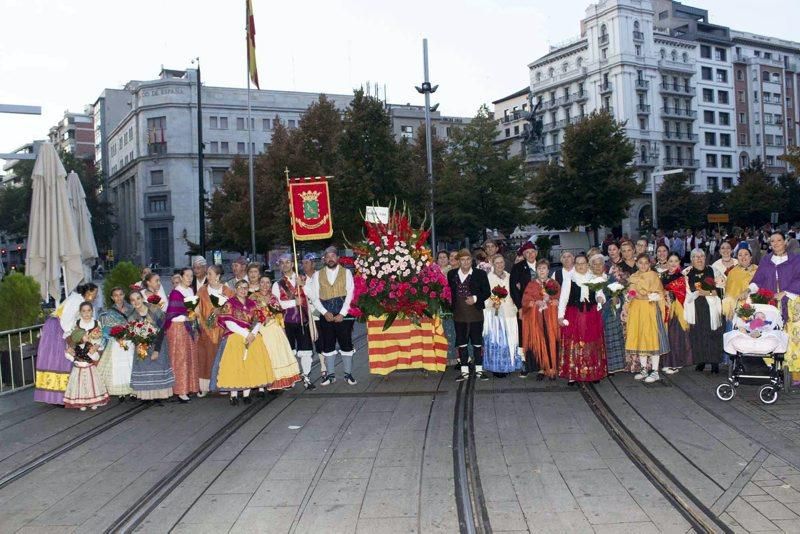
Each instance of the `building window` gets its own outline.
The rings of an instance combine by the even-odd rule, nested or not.
[[[665,59],[666,57],[666,53],[665,49],[661,48],[659,54],[660,52],[660,57],[661,59]]]
[[[149,255],[156,264],[163,266],[171,265],[170,250],[169,228],[150,228],[150,253]]]
[[[738,113],[738,123],[741,124],[747,124],[747,119],[746,114],[742,112],[743,113]]]
[[[714,124],[715,122],[714,111],[709,110],[705,110],[704,113],[704,123],[707,124]]]
[[[717,155],[715,154],[706,154],[706,167],[709,168],[716,168],[717,166]]]
[[[269,131],[270,129],[270,119],[264,118],[266,119],[262,119],[262,130],[265,131]]]
[[[715,48],[715,60],[724,62],[727,61],[727,50],[722,48]]]
[[[263,143],[262,152],[263,153],[267,153],[268,151],[269,143]]]
[[[717,91],[717,99],[718,103],[723,104],[729,104],[729,95],[728,91],[724,91],[720,90],[721,91]]]
[[[709,67],[701,67],[701,78],[704,80],[712,80],[713,78],[713,72],[711,68]]]
[[[219,153],[219,143],[216,141],[211,141],[210,144],[209,153],[216,154],[214,153]]]
[[[669,17],[669,12],[665,10],[659,13],[659,20],[663,20]]]
[[[725,147],[730,147],[731,145],[731,135],[727,133],[720,133],[720,146]]]
[[[229,143],[227,142],[220,142],[220,153],[225,154],[229,154]]]
[[[219,117],[219,129],[222,129],[227,130],[228,128],[228,118],[226,117]]]
[[[163,170],[153,170],[150,172],[151,182],[151,186],[159,186],[164,185],[164,175]]]
[[[744,79],[744,73],[741,69],[737,69],[736,72],[736,77],[738,81],[743,81]]]
[[[413,126],[412,126],[405,125],[401,126],[401,138],[412,139],[413,137]]]
[[[716,134],[713,132],[706,132],[704,135],[705,141],[705,145],[708,146],[716,146]]]
[[[236,126],[237,130],[244,130],[245,128],[245,119],[242,117],[238,117],[236,120]]]
[[[740,157],[740,168],[745,168],[749,166],[749,158],[747,154],[742,154]]]
[[[720,159],[722,168],[732,168],[732,159],[731,155],[721,155]]]
[[[210,116],[209,119],[209,123],[210,129],[218,129],[218,117],[214,116]]]
[[[637,44],[635,46],[635,55],[637,56],[641,56],[642,54],[642,49],[641,45]]]
[[[641,117],[639,119],[639,124],[640,130],[647,130],[647,126],[645,118]]]
[[[520,126],[516,125],[514,127],[514,136],[519,135],[519,127]]]
[[[166,116],[160,117],[152,117],[147,119],[148,143],[148,155],[163,155],[167,153],[166,130]]]
[[[753,94],[753,100],[756,104],[759,100],[759,95],[758,91],[754,91]]]
[[[742,145],[746,145],[748,144],[747,139],[747,134],[743,133],[740,133],[739,136],[739,144]]]
[[[717,177],[707,177],[707,187],[709,190],[713,190],[717,188],[718,184]]]
[[[688,63],[689,61],[689,56],[687,52],[683,52],[682,57],[683,64],[684,63]]]
[[[722,185],[723,189],[728,190],[732,188],[732,178],[730,177],[723,177],[722,180]]]
[[[296,120],[292,119],[290,119],[286,122],[288,123],[287,126],[290,129],[294,129],[296,126]]]
[[[730,114],[727,112],[719,112],[719,124],[722,125],[730,125]]]
[[[505,136],[506,138],[510,137],[510,128],[506,128],[505,131]]]
[[[673,49],[672,51],[671,49],[671,60],[673,61],[677,61],[677,51]]]
[[[774,156],[768,155],[765,158],[765,162],[767,166],[774,166],[775,160]]]
[[[728,79],[727,74],[727,70],[721,69],[717,69],[716,72],[716,81],[722,83],[727,83]]]
[[[606,48],[601,49],[602,59],[607,59],[608,57],[608,49]]]
[[[702,92],[703,102],[712,103],[714,102],[714,92],[712,89],[704,88],[703,87]]]
[[[745,93],[743,90],[739,90],[738,92],[737,90],[737,101],[740,103],[745,103],[746,100]]]
[[[237,153],[240,154],[245,154],[246,152],[246,146],[244,142],[238,142],[237,145]]]
[[[148,212],[152,214],[159,214],[168,212],[168,199],[167,195],[149,195],[148,198]]]
[[[761,134],[757,133],[756,135],[756,139],[755,141],[757,146],[760,146],[761,144]]]
[[[707,45],[701,45],[700,48],[700,54],[701,58],[708,59],[712,58],[711,57],[711,47]]]

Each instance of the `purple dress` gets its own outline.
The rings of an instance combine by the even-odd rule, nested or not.
[[[769,253],[760,262],[757,270],[751,282],[759,288],[763,288],[776,293],[783,291],[792,293],[796,295],[800,295],[800,256],[789,254],[786,261],[777,266],[772,262],[773,254]],[[784,296],[779,304],[783,318],[784,324],[788,319],[788,297]]]
[[[67,298],[59,307],[56,313],[60,314],[60,318],[55,315],[48,317],[43,327],[37,350],[34,401],[50,404],[64,404],[64,394],[72,367],[72,362],[65,357],[67,345],[65,339],[65,333],[63,325],[72,325],[69,329],[73,328],[78,319],[79,306],[85,300],[80,294],[72,293]]]

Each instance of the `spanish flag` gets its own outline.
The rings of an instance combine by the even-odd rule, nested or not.
[[[255,30],[254,19],[251,0],[246,0],[246,17],[247,39],[247,53],[249,78],[258,89],[260,89],[259,85],[255,49]]]

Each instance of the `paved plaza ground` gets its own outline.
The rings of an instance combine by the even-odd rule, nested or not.
[[[114,404],[92,413],[34,404],[31,390],[0,397],[0,532],[232,532],[363,532],[367,533],[466,532],[472,518],[479,532],[639,533],[703,531],[685,510],[700,510],[714,520],[718,532],[800,532],[800,395],[785,395],[773,406],[760,405],[754,386],[745,386],[731,403],[718,402],[712,391],[721,378],[686,370],[658,384],[644,386],[625,373],[599,383],[593,391],[621,426],[648,453],[653,465],[681,490],[681,499],[667,493],[593,409],[586,391],[555,382],[510,377],[458,386],[454,373],[399,372],[386,379],[368,374],[365,339],[359,336],[355,387],[342,382],[307,393],[299,387],[248,406],[231,407],[221,396],[194,400],[188,405],[173,403],[134,410],[134,404]],[[457,414],[470,414],[469,424],[461,428]],[[465,454],[469,470],[460,469],[459,453]]]

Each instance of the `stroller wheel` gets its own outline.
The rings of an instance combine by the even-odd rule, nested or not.
[[[778,389],[770,384],[768,384],[761,387],[759,391],[759,397],[762,403],[767,404],[772,404],[776,402],[778,398],[779,394]]]
[[[727,383],[723,383],[718,386],[716,390],[716,394],[719,399],[723,401],[729,401],[735,396],[736,390],[731,384]]]

